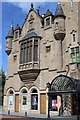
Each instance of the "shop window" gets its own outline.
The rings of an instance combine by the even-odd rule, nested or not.
[[[22,92],[22,105],[27,105],[27,93],[26,89],[23,89]]]
[[[52,97],[52,111],[58,111],[58,103],[57,96],[55,95],[53,96]]]
[[[46,26],[50,26],[50,18],[46,18]]]
[[[76,63],[74,62],[79,63],[80,61],[80,54],[79,47],[74,47],[76,48],[71,48],[71,55],[72,63]]]
[[[38,110],[38,94],[36,89],[34,89],[31,94],[31,109],[34,110]]]
[[[13,91],[11,90],[9,91],[8,102],[9,108],[13,108],[13,101],[14,103],[13,97],[14,99],[13,95]]]
[[[51,51],[51,46],[46,46],[46,53]]]

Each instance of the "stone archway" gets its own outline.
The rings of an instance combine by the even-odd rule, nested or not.
[[[49,113],[51,109],[52,109],[50,104],[52,103],[50,100],[52,96],[60,96],[61,98],[61,105],[59,110],[59,114],[57,115],[63,116],[78,115],[79,113],[79,107],[78,100],[80,89],[79,91],[80,85],[80,81],[76,79],[74,79],[70,77],[64,75],[60,75],[58,76],[52,80],[51,84],[49,83],[47,83],[48,91],[48,99],[49,97],[48,102],[48,117],[50,117],[50,113]],[[76,110],[75,111],[75,112],[72,111]]]

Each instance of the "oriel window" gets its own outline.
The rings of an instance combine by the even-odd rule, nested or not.
[[[34,61],[38,61],[38,39],[31,40],[30,38],[30,40],[26,42],[21,44],[20,53],[20,64],[28,63]]]

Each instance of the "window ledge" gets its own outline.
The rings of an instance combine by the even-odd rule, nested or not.
[[[45,27],[44,26],[44,30],[46,30],[52,28],[52,26],[50,25]]]
[[[18,38],[15,39],[15,37],[13,42],[15,42],[19,40],[19,36]]]
[[[80,64],[80,62],[72,62],[68,63],[72,65],[73,64]]]

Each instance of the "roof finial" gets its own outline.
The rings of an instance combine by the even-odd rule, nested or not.
[[[11,27],[13,27],[13,19],[11,22]]]
[[[37,12],[39,15],[39,11],[40,7],[38,7]]]
[[[60,0],[57,0],[57,3],[60,4],[61,4]]]
[[[31,8],[33,8],[33,3],[31,3]]]

